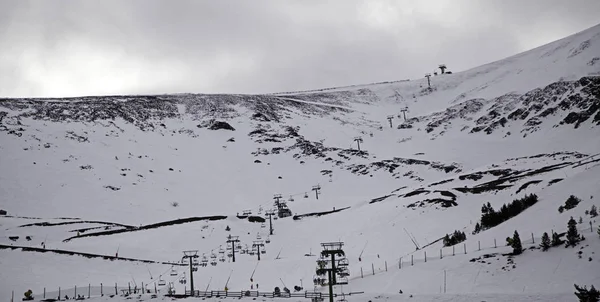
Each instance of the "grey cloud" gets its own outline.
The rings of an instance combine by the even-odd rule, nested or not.
[[[0,96],[59,96],[126,93],[210,92],[255,93],[305,89],[422,77],[439,63],[446,63],[455,72],[502,58],[594,25],[598,21],[594,13],[600,11],[600,1],[515,0],[491,1],[442,0],[417,2],[403,0],[280,1],[67,1],[0,1]]]

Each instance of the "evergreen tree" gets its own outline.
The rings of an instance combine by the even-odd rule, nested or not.
[[[576,290],[575,294],[578,298],[580,302],[599,302],[600,300],[600,292],[594,288],[593,284],[589,290],[588,290],[586,285],[582,288],[575,284],[574,285]]]
[[[576,221],[575,221],[572,216],[568,222],[568,228],[566,236],[567,241],[567,245],[565,246],[572,246],[574,247],[580,240],[580,236],[577,229],[576,225],[577,225]]]
[[[547,232],[544,232],[542,237],[542,241],[540,245],[543,251],[547,251],[550,247],[551,246],[551,242],[549,236]]]
[[[583,223],[582,217],[580,216],[578,223],[581,224]]]
[[[475,227],[474,234],[479,233],[481,230],[481,224],[480,226],[479,222],[477,222]]]
[[[600,237],[600,227],[599,225],[597,232]]]
[[[594,205],[593,204],[589,212],[589,213],[592,218],[598,216],[597,207]]]
[[[522,253],[523,251],[522,244],[518,232],[515,230],[513,237],[511,241],[511,246],[513,249],[513,253],[514,255],[518,255]]]

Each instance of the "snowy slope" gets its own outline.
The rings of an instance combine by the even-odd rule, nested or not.
[[[434,76],[429,90],[426,79],[303,92],[262,95],[205,95],[109,96],[62,99],[0,99],[0,207],[9,217],[0,216],[0,296],[6,297],[13,289],[19,295],[29,287],[36,292],[104,284],[154,284],[161,278],[174,283],[179,293],[190,286],[178,283],[186,270],[175,263],[181,260],[183,250],[197,249],[201,255],[225,258],[215,266],[200,267],[193,280],[197,287],[222,290],[224,286],[242,291],[251,288],[250,277],[264,289],[300,285],[312,291],[315,265],[321,242],[343,240],[350,264],[350,284],[335,291],[364,291],[369,298],[382,294],[392,300],[405,299],[397,290],[425,296],[439,294],[441,273],[448,271],[448,294],[454,294],[457,302],[480,293],[494,302],[494,294],[508,292],[527,300],[544,293],[559,297],[571,296],[573,284],[600,284],[600,261],[596,254],[600,240],[589,226],[597,227],[600,221],[584,213],[600,199],[600,25],[513,57],[462,72]],[[581,244],[582,258],[571,248],[556,247],[547,252],[532,249],[514,258],[515,269],[506,270],[508,256],[494,255],[486,264],[469,261],[485,254],[509,252],[504,239],[518,229],[527,248],[532,232],[537,243],[543,232],[564,232],[570,215],[584,222],[578,226],[587,239]],[[530,193],[538,194],[539,202],[519,215],[491,229],[471,235],[484,203],[490,202],[495,208]],[[268,236],[268,223],[252,222],[242,215],[245,210],[265,219],[265,212],[273,208],[274,194],[281,194],[295,216],[274,220],[275,234]],[[225,248],[227,235],[239,236],[242,247],[269,238],[260,262],[255,255],[240,254],[231,263]],[[459,229],[467,234],[467,255],[443,248],[438,238]],[[557,208],[572,194],[582,199],[580,206],[560,214]],[[421,249],[417,251],[407,233],[414,237]],[[399,110],[408,106],[406,122]],[[416,265],[405,265],[411,254]],[[319,185],[318,200],[312,188]],[[354,138],[361,137],[360,151]],[[400,256],[405,263],[398,269]]]

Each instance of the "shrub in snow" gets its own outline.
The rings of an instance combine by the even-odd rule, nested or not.
[[[563,213],[564,211],[564,206],[561,205],[561,207],[560,205],[558,209],[559,213]]]
[[[521,241],[518,232],[515,230],[513,237],[507,237],[506,240],[509,246],[511,246],[513,249],[513,255],[517,255],[521,254],[523,250]]]
[[[176,207],[180,206],[179,205],[179,203],[177,202],[173,202],[172,201],[171,206]]]
[[[562,244],[563,242],[560,238],[560,236],[556,233],[552,233],[552,240],[551,245],[553,246],[557,246]]]
[[[596,290],[593,285],[591,287],[588,291],[587,286],[579,287],[578,285],[574,284],[576,290],[575,294],[579,300],[581,302],[596,302],[600,301],[600,291]]]
[[[544,232],[542,237],[542,241],[540,245],[543,251],[547,251],[550,248],[551,244],[550,238],[547,232]]]
[[[580,216],[578,223],[581,224],[583,223],[582,217]]]
[[[568,222],[568,229],[566,237],[567,241],[566,247],[572,246],[576,246],[578,242],[582,240],[581,236],[578,233],[577,226],[576,228],[577,223],[573,218],[572,216]]]
[[[589,214],[591,217],[595,217],[598,216],[597,207],[594,205],[593,204],[590,210],[589,209]]]

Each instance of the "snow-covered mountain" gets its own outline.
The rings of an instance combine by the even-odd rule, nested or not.
[[[431,86],[423,79],[308,91],[252,95],[224,95],[187,94],[140,96],[99,96],[62,99],[0,99],[0,208],[8,213],[0,218],[0,296],[7,297],[13,289],[19,295],[29,287],[37,294],[98,284],[146,284],[154,288],[159,279],[175,283],[178,293],[189,287],[189,275],[185,285],[178,282],[184,275],[185,267],[168,264],[181,260],[183,250],[198,250],[200,255],[222,257],[225,261],[199,268],[193,278],[197,288],[248,290],[258,282],[261,289],[297,285],[312,290],[320,242],[343,241],[349,262],[349,285],[336,287],[336,292],[366,292],[358,297],[361,302],[379,294],[399,301],[409,294],[430,295],[441,292],[442,274],[447,274],[447,295],[512,293],[524,300],[572,298],[573,283],[600,286],[600,239],[595,232],[600,220],[586,213],[600,198],[600,25],[560,40],[474,69],[431,77]],[[529,248],[521,255],[509,258],[505,239],[518,230],[526,248],[537,246],[543,232],[565,232],[570,217],[580,220],[578,227],[587,239],[574,248],[555,247],[546,252]],[[492,228],[473,234],[484,204],[490,203],[495,209],[533,192],[540,201],[513,217]],[[227,235],[239,236],[241,249],[268,238],[260,262],[255,255],[239,254],[235,263],[225,256]],[[273,220],[274,234],[270,236],[266,213],[279,195],[294,216]],[[442,247],[441,237],[457,230],[465,232],[468,240],[454,247]],[[558,211],[571,194],[582,200],[574,209]]]

